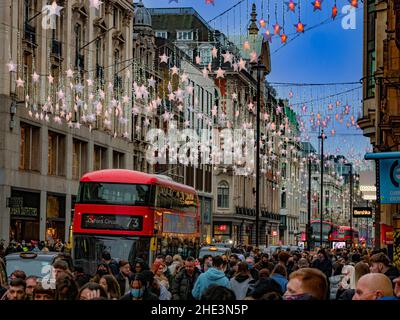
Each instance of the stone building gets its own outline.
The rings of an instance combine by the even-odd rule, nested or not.
[[[234,37],[229,38],[221,32],[210,27],[198,13],[192,8],[154,8],[150,10],[152,16],[154,29],[157,37],[166,39],[174,43],[197,66],[207,73],[214,81],[216,88],[215,100],[213,104],[215,114],[213,128],[220,131],[226,128],[255,128],[255,115],[256,77],[249,64],[249,52],[243,51],[241,41],[235,41]],[[238,169],[244,169],[242,165],[236,166],[220,164],[209,168],[212,172],[213,216],[212,236],[217,241],[231,241],[235,243],[242,243],[254,244],[256,231],[255,226],[255,178],[251,170],[243,174],[237,174]],[[278,239],[279,211],[279,190],[277,186],[278,158],[275,140],[279,138],[267,133],[267,123],[261,127],[265,143],[269,147],[264,149],[261,186],[260,244],[277,243]],[[277,102],[264,103],[271,100],[272,95],[262,85],[262,114],[268,113],[270,118],[275,120],[274,112]],[[269,64],[269,49],[267,44],[262,44],[260,37],[256,37],[255,44],[260,55],[264,49]],[[246,68],[238,70],[233,64],[238,62],[241,58]],[[274,153],[274,159],[267,163],[266,149]],[[223,147],[226,142],[220,133],[216,143]],[[220,77],[216,71],[220,68],[225,77]],[[248,165],[255,167],[253,163]]]
[[[367,0],[364,5],[364,35],[363,102],[363,116],[357,121],[365,136],[369,138],[375,152],[390,151],[399,151],[400,139],[400,3],[396,0],[383,1]],[[397,205],[377,205],[375,219],[375,246],[385,245],[387,235],[381,233],[385,226],[389,228],[393,225],[393,214],[397,212]]]
[[[3,44],[0,55],[0,71],[3,75],[0,80],[0,239],[50,240],[58,238],[64,241],[68,238],[78,186],[79,179],[85,172],[107,168],[134,168],[132,129],[131,119],[127,119],[130,109],[131,92],[129,85],[129,73],[119,71],[124,68],[129,69],[133,54],[133,6],[131,1],[105,1],[99,10],[89,7],[89,1],[58,1],[61,11],[47,20],[47,14],[41,14],[48,1],[42,0],[4,0],[0,14],[2,29],[0,37]],[[122,96],[127,96],[124,103],[119,102]],[[54,29],[51,22],[54,17],[55,21]]]

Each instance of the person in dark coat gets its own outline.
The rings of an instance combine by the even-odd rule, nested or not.
[[[177,274],[172,284],[172,291],[171,289],[172,296],[172,300],[195,300],[192,295],[192,291],[195,283],[197,279],[201,273],[198,268],[195,267],[195,259],[192,257],[188,257],[185,262],[184,268],[181,269]]]
[[[274,268],[274,264],[269,260],[269,255],[265,253],[261,256],[261,260],[257,263],[256,262],[255,268],[259,271],[262,269],[268,269],[271,274]]]
[[[382,252],[373,255],[370,260],[370,272],[373,273],[381,273],[385,275],[393,282],[393,280],[400,276],[399,270],[394,266],[390,263],[390,260],[388,256]],[[394,283],[393,286],[394,288]]]
[[[131,276],[130,265],[128,261],[122,260],[119,263],[119,267],[120,271],[116,278],[120,287],[120,296],[123,296],[129,293],[130,288],[129,285],[130,282],[129,277]]]
[[[332,263],[324,249],[322,249],[318,251],[318,258],[313,262],[312,267],[318,269],[324,273],[328,279],[332,276],[332,272],[333,268]]]
[[[281,286],[274,280],[268,277],[266,278],[262,278],[257,282],[256,283],[253,290],[248,295],[257,300],[261,298],[264,295],[268,293],[276,292],[277,294],[282,295],[283,293],[281,290]]]

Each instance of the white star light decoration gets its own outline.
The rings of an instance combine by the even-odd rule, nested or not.
[[[99,0],[89,0],[90,2],[90,8],[95,8],[96,10],[100,10],[99,9],[103,2]]]
[[[225,71],[220,68],[217,70],[216,78],[218,79],[219,78],[224,78]]]
[[[14,63],[12,62],[14,61],[11,61],[5,65],[7,66],[9,72],[16,72],[16,67],[18,66]]]
[[[168,60],[169,58],[165,53],[158,58],[160,58],[160,62],[163,63],[168,63]]]

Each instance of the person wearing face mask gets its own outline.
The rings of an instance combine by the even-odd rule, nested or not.
[[[158,300],[158,297],[153,293],[146,287],[146,282],[147,284],[146,278],[143,274],[139,273],[140,274],[135,274],[130,280],[130,291],[119,300],[146,300],[151,301]]]
[[[259,277],[259,273],[257,269],[255,267],[255,262],[253,257],[249,257],[245,259],[249,270],[252,277],[255,281],[258,281]]]

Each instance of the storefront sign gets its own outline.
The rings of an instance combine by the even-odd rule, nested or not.
[[[379,182],[380,200],[381,204],[396,204],[400,203],[400,159],[381,159],[379,162],[379,173],[380,171]]]
[[[381,227],[381,236],[383,244],[384,244],[388,245],[393,244],[394,232],[394,228],[391,226],[384,224],[382,224]]]
[[[38,213],[38,209],[37,208],[21,207],[14,207],[16,208],[11,207],[10,210],[10,214],[14,216],[18,216],[33,217],[37,217]]]
[[[6,201],[6,207],[11,208],[19,208],[23,207],[23,197],[8,197]]]
[[[118,215],[106,214],[97,215],[91,214],[82,214],[82,228],[85,229],[110,230],[125,231],[141,231],[143,227],[143,217],[139,216]]]
[[[372,218],[372,209],[367,207],[355,207],[357,208],[353,208],[353,217],[356,218]]]
[[[231,225],[229,224],[214,224],[214,235],[230,235],[231,233]]]

